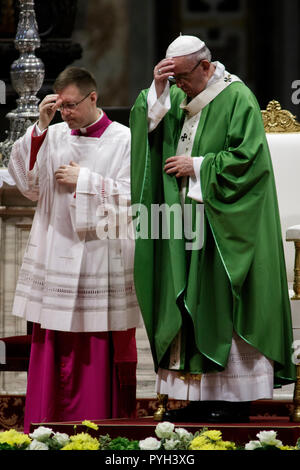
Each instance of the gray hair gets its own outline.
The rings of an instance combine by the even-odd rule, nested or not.
[[[206,45],[198,51],[195,52],[187,56],[188,60],[197,61],[204,60],[204,59],[209,61],[211,63],[212,55],[210,51]]]

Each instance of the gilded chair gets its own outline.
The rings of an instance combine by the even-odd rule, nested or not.
[[[299,212],[300,192],[299,175],[300,177],[300,126],[295,117],[287,110],[282,110],[278,101],[271,101],[262,113],[265,128],[272,160],[277,191],[283,239],[289,242],[294,242],[295,247],[289,243],[284,243],[284,247],[291,304],[294,340],[294,353],[292,349],[291,352],[297,365],[297,381],[294,390],[294,408],[291,417],[292,421],[300,422],[300,355],[298,356],[299,347],[297,345],[300,341],[300,227],[299,222],[300,216]]]

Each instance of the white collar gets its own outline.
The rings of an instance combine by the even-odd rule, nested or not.
[[[85,127],[81,128],[80,127],[80,132],[83,134],[87,133],[87,129],[92,126],[96,123],[101,120],[104,114],[102,110],[99,107],[98,109],[100,113],[100,115],[97,119],[97,120]]]

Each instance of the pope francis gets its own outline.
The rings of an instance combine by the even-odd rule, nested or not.
[[[292,326],[277,200],[272,166],[259,106],[253,94],[240,78],[228,72],[220,62],[211,62],[211,52],[198,37],[181,35],[169,45],[165,58],[154,67],[154,79],[150,89],[142,91],[135,102],[131,114],[132,147],[131,152],[131,180],[132,202],[150,210],[153,204],[189,208],[190,218],[181,215],[175,222],[182,225],[182,237],[176,237],[171,229],[169,238],[159,236],[155,238],[136,235],[135,270],[135,285],[150,343],[157,376],[157,391],[175,399],[190,400],[187,407],[166,412],[164,418],[173,421],[235,422],[248,421],[251,401],[272,398],[273,388],[295,381],[295,366],[292,361]],[[199,235],[196,243],[187,243],[186,223],[191,224],[190,231]],[[144,222],[140,217],[138,228]]]

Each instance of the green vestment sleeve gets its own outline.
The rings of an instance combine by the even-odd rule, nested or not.
[[[276,192],[271,161],[259,107],[251,91],[242,82],[234,82],[220,93],[202,111],[193,147],[193,156],[204,156],[200,174],[205,213],[204,222],[204,243],[201,249],[187,249],[186,239],[177,239],[172,231],[168,239],[140,236],[137,231],[135,262],[135,285],[152,350],[155,366],[168,368],[170,346],[177,333],[181,331],[182,350],[180,369],[192,373],[214,372],[226,368],[233,331],[274,362],[275,386],[295,381],[295,366],[292,362],[292,325]],[[151,224],[151,205],[180,205],[178,180],[162,171],[166,158],[175,154],[184,116],[179,106],[185,95],[175,85],[171,90],[171,108],[155,131],[148,135],[147,126],[147,90],[140,94],[131,112],[132,150],[131,177],[133,204],[140,208],[139,224],[147,216],[148,228]],[[193,231],[198,231],[197,203],[186,197],[186,207],[190,207],[193,214]],[[184,216],[179,221],[184,225]]]

